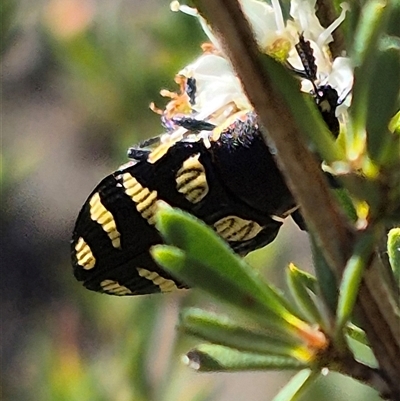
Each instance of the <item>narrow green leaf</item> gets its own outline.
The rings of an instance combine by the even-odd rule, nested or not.
[[[324,300],[328,310],[333,313],[337,307],[337,301],[338,297],[337,288],[338,287],[337,280],[334,274],[329,266],[312,233],[310,233],[310,241],[314,264],[317,279],[323,300]]]
[[[264,370],[298,370],[307,367],[307,363],[302,363],[293,358],[273,355],[262,355],[255,353],[243,352],[219,345],[202,344],[187,353],[183,359],[183,362],[193,369],[204,372],[226,372]]]
[[[368,134],[367,139],[367,147],[369,155],[380,164],[389,164],[394,160],[399,159],[399,148],[394,145],[395,138],[389,131],[389,126],[390,120],[396,112],[400,85],[400,52],[396,49],[391,48],[376,53],[375,69],[371,74],[367,103],[367,116],[366,125]]]
[[[273,337],[269,334],[261,332],[239,324],[228,317],[198,309],[188,309],[181,314],[179,328],[188,334],[193,335],[214,344],[222,345],[242,351],[251,352],[262,354],[290,356],[296,358],[304,356],[306,349],[299,350],[299,344],[287,342]]]
[[[389,0],[391,4],[391,8],[390,19],[389,24],[388,22],[387,34],[392,36],[394,38],[396,37],[400,39],[400,23],[399,25],[400,17],[400,2],[397,0]]]
[[[338,304],[336,318],[336,334],[340,335],[342,329],[347,322],[352,314],[362,276],[365,269],[373,252],[375,236],[373,233],[368,232],[361,235],[355,246],[354,252],[352,256],[348,261],[343,274],[341,283],[340,283]]]
[[[400,111],[398,111],[392,118],[389,124],[389,130],[393,133],[398,137],[400,136]]]
[[[288,273],[296,276],[296,280],[300,281],[304,287],[308,289],[310,291],[315,294],[317,294],[318,288],[318,284],[317,280],[315,276],[305,271],[298,268],[293,264],[289,265]]]
[[[356,341],[368,346],[369,344],[368,340],[365,333],[362,329],[355,325],[351,323],[346,327],[346,334],[351,338]]]
[[[243,313],[251,316],[256,319],[259,323],[278,331],[282,334],[288,336],[297,337],[297,331],[285,319],[291,320],[291,315],[284,311],[285,318],[282,317],[280,310],[275,310],[273,306],[268,305],[268,302],[259,290],[254,293],[247,291],[246,287],[241,287],[241,281],[230,280],[230,277],[224,277],[218,270],[202,261],[192,258],[185,252],[175,247],[164,245],[156,245],[151,250],[152,256],[156,261],[174,276],[180,279],[191,287],[197,287],[207,292],[216,298],[221,300],[237,308]]]
[[[400,288],[400,227],[398,227],[390,230],[388,234],[387,246],[389,261],[391,266],[393,270],[394,276],[399,288]]]
[[[294,401],[298,400],[315,380],[319,377],[319,373],[312,371],[309,369],[303,369],[290,379],[290,380],[284,387],[271,401]]]
[[[300,308],[302,312],[309,322],[316,323],[323,325],[323,320],[321,316],[320,312],[316,304],[316,298],[311,295],[308,285],[311,284],[315,288],[316,283],[314,277],[307,273],[302,271],[292,264],[290,264],[287,270],[287,279],[289,287],[294,298],[296,302]]]
[[[342,188],[339,188],[332,191],[341,208],[345,213],[348,218],[353,222],[356,222],[358,218],[357,213],[352,200],[349,195],[349,193],[346,189]]]
[[[371,49],[376,48],[380,36],[385,27],[386,18],[388,18],[387,11],[387,2],[382,0],[369,0],[363,7],[362,11],[353,42],[352,54],[352,58],[356,66],[360,65],[369,57],[371,57]]]
[[[350,110],[353,124],[351,126],[352,130],[348,132],[349,149],[358,149],[364,143],[364,139],[368,107],[368,99],[370,91],[370,86],[375,78],[371,75],[375,68],[377,58],[376,54],[378,50],[378,42],[385,28],[386,23],[389,17],[387,1],[379,0],[369,0],[363,8],[353,43],[352,55],[352,59],[356,68],[354,73],[355,77],[353,91],[352,105]]]
[[[255,312],[260,316],[267,314],[281,325],[303,327],[304,323],[290,312],[286,306],[287,304],[283,297],[275,291],[272,287],[268,286],[256,272],[248,266],[244,260],[237,256],[221,238],[203,222],[188,213],[175,209],[162,207],[157,214],[157,227],[168,244],[172,244],[186,252],[186,254],[162,247],[153,247],[153,255],[160,263],[179,277],[190,286],[197,286],[219,298],[240,307]],[[171,251],[175,253],[180,263],[171,260]],[[162,253],[167,259],[163,260]],[[170,253],[168,257],[164,254]]]
[[[372,350],[370,346],[365,332],[357,326],[351,323],[346,326],[346,334],[347,342],[357,360],[371,367],[376,368],[378,367],[378,364]]]
[[[378,368],[379,366],[377,361],[371,348],[368,346],[349,337],[348,336],[347,341],[348,345],[357,361],[372,368]]]

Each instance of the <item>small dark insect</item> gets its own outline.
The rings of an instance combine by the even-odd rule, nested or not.
[[[318,69],[315,62],[314,52],[309,42],[304,39],[303,35],[300,35],[299,40],[295,47],[303,65],[304,71],[300,70],[295,70],[298,75],[310,80],[313,84],[317,79],[317,73]]]
[[[190,104],[193,105],[195,104],[196,90],[197,92],[196,82],[195,78],[187,78],[185,90],[189,98]]]
[[[313,52],[310,42],[304,39],[303,35],[300,35],[299,41],[295,46],[301,60],[304,70],[300,70],[290,67],[298,76],[309,80],[312,84],[314,88],[314,93],[313,93],[316,104],[319,109],[324,120],[332,133],[336,138],[339,134],[340,129],[339,122],[336,116],[336,109],[341,103],[339,100],[339,96],[337,91],[329,85],[325,85],[317,86],[315,82],[317,79],[317,71],[318,71]]]
[[[147,160],[148,157],[151,152],[150,150],[143,149],[139,147],[131,147],[130,149],[129,147],[127,154],[128,158],[132,159],[133,160],[139,161],[143,160]]]
[[[203,130],[206,131],[212,131],[215,127],[215,125],[208,122],[202,120],[198,120],[194,118],[185,116],[180,116],[182,117],[175,117],[171,119],[173,123],[184,128],[193,132],[198,132]]]

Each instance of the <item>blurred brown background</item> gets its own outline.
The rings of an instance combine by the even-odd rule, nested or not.
[[[289,373],[197,374],[180,364],[179,357],[195,342],[174,333],[179,305],[205,304],[195,292],[183,291],[177,294],[122,299],[88,292],[73,278],[69,258],[69,241],[75,218],[87,196],[100,179],[126,161],[126,149],[140,140],[162,133],[159,117],[147,108],[151,101],[162,107],[165,101],[158,95],[161,88],[175,89],[174,74],[198,55],[204,36],[193,17],[170,12],[167,1],[41,0],[36,2],[3,0],[1,7],[2,30],[1,47],[1,130],[2,146],[1,237],[2,399],[11,401],[46,400],[101,400],[110,401],[141,400],[270,400],[289,377]],[[283,286],[283,268],[292,260],[305,269],[310,267],[307,237],[288,221],[274,244],[249,256],[248,261]],[[315,386],[312,400],[376,399],[371,391],[348,380],[343,384],[334,374]]]

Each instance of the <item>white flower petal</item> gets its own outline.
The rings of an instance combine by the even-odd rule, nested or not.
[[[242,0],[241,3],[242,9],[248,20],[252,28],[257,42],[262,49],[270,45],[276,39],[278,28],[276,22],[276,15],[274,9],[266,3],[255,0]]]
[[[201,25],[203,30],[215,47],[221,50],[221,47],[219,42],[213,33],[210,27],[205,19],[199,14],[197,9],[190,7],[186,5],[182,5],[177,1],[172,1],[170,4],[170,9],[175,12],[181,11],[182,12],[189,15],[196,17],[199,21]]]
[[[315,13],[315,8],[316,0],[292,0],[290,7],[290,14],[297,26],[297,29],[300,34],[303,34],[306,40],[311,40],[316,41],[320,35],[324,32],[324,29],[321,25]]]
[[[339,94],[347,92],[352,88],[353,82],[353,70],[350,59],[346,57],[337,57],[334,61],[332,65],[332,71],[328,79],[328,83],[337,90]]]
[[[340,15],[336,20],[331,23],[331,25],[322,32],[317,40],[318,45],[321,47],[330,43],[333,39],[332,34],[334,30],[336,30],[345,19],[346,13],[349,9],[349,5],[347,3],[343,3],[339,6],[341,6],[342,10]]]
[[[221,56],[213,54],[204,54],[193,63],[189,65],[179,72],[179,74],[188,77],[195,78],[196,82],[196,102],[193,109],[201,115],[205,114],[209,116],[222,109],[230,104],[235,103],[238,109],[247,109],[251,107],[242,89],[240,81],[234,72],[228,60]]]
[[[337,114],[345,113],[351,99],[348,95],[351,90],[353,79],[353,73],[349,59],[343,57],[337,58],[332,62],[331,56],[327,44],[332,41],[332,33],[345,18],[346,6],[342,5],[343,10],[339,18],[326,29],[322,27],[315,13],[316,0],[291,0],[290,14],[292,18],[284,22],[279,0],[272,0],[272,6],[259,0],[240,0],[242,8],[254,32],[257,43],[262,51],[272,55],[281,56],[280,60],[289,62],[295,69],[304,70],[299,56],[295,48],[301,34],[310,43],[317,68],[317,76],[315,82],[310,82],[311,78],[302,80],[302,90],[306,92],[315,92],[315,86],[329,85],[335,89],[344,102],[337,109]],[[205,53],[178,73],[196,80],[196,96],[192,111],[198,119],[203,119],[217,125],[224,124],[224,120],[241,110],[251,110],[252,107],[244,93],[241,83],[228,60],[224,57],[223,50],[208,24],[199,14],[197,10],[174,1],[170,7],[175,11],[180,11],[196,17],[200,22],[205,32],[219,53],[215,54]]]

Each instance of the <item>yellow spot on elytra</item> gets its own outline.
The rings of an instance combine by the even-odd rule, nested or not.
[[[77,264],[83,267],[83,269],[88,270],[93,269],[91,268],[95,267],[96,260],[88,244],[86,243],[82,237],[81,236],[75,246],[76,256],[77,260]]]
[[[111,294],[120,296],[129,295],[133,295],[133,292],[128,288],[124,286],[119,284],[117,281],[113,280],[103,280],[100,284],[104,292]]]
[[[116,223],[113,216],[105,207],[102,203],[100,197],[99,193],[95,193],[90,200],[90,211],[91,219],[101,225],[103,230],[106,232],[111,241],[114,248],[121,248],[120,238],[120,234],[116,227]]]
[[[142,277],[147,279],[153,282],[153,284],[159,287],[162,293],[163,292],[171,292],[177,290],[177,287],[174,281],[169,279],[166,279],[162,277],[157,273],[153,271],[153,272],[143,268],[137,268],[138,274]]]
[[[141,214],[143,218],[147,220],[150,225],[155,225],[155,213],[157,209],[156,200],[157,202],[157,191],[152,191],[147,188],[142,186],[130,173],[124,173],[122,177],[123,185],[125,189],[125,193],[135,202],[137,211]]]
[[[258,235],[263,228],[259,224],[255,222],[250,220],[246,220],[236,216],[228,216],[221,219],[214,223],[214,227],[217,233],[223,238],[227,241],[246,241],[252,239]]]
[[[149,154],[148,158],[148,162],[152,164],[153,164],[162,158],[168,151],[171,146],[171,144],[167,143],[162,143]]]
[[[209,191],[206,175],[205,168],[199,160],[200,154],[196,154],[196,155],[189,157],[178,171],[176,176],[177,190],[184,195],[187,200],[195,204],[201,201],[206,196]]]

